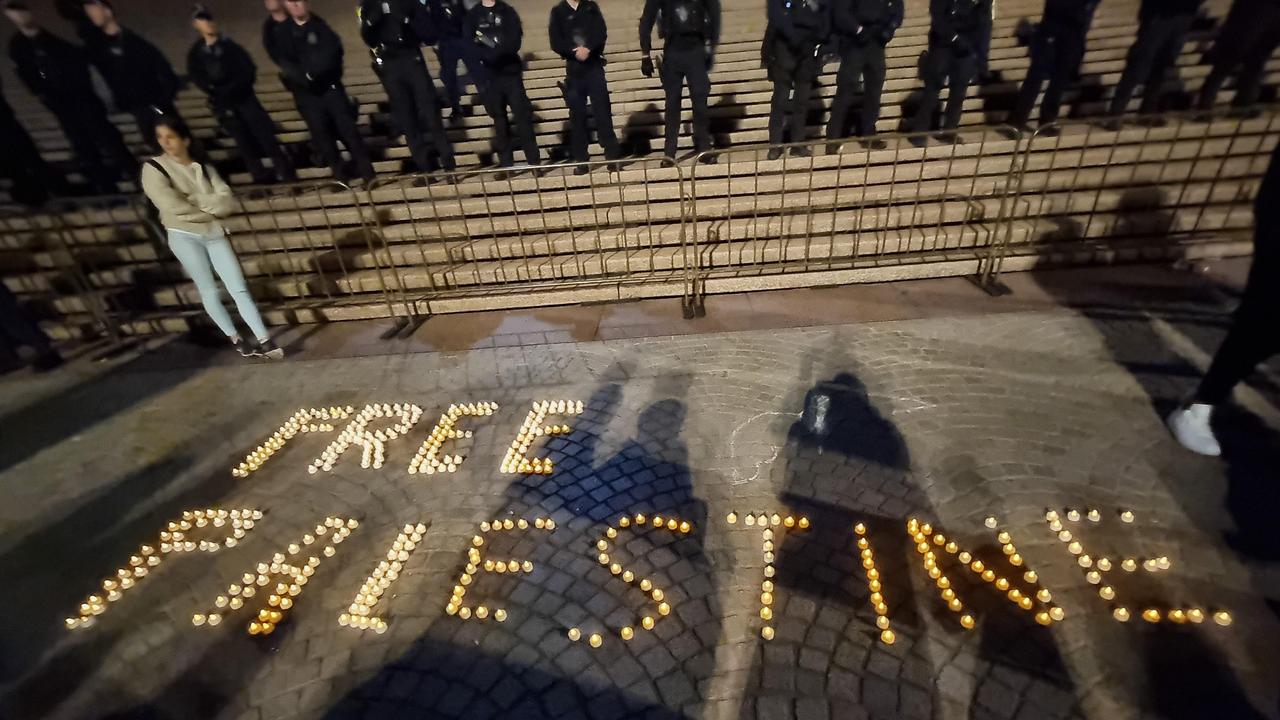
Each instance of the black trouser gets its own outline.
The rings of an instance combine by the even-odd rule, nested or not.
[[[16,348],[23,346],[29,347],[39,355],[48,355],[52,350],[49,339],[34,320],[19,304],[17,300],[4,284],[0,281],[0,344],[4,345],[10,352],[16,355]]]
[[[1063,94],[1077,73],[1085,51],[1086,35],[1073,28],[1055,28],[1041,24],[1032,40],[1030,50],[1030,65],[1009,121],[1015,125],[1023,125],[1027,123],[1045,80],[1049,82],[1040,111],[1040,123],[1045,124],[1054,122],[1059,116]]]
[[[885,47],[873,41],[863,44],[848,42],[843,50],[837,78],[837,91],[833,101],[826,135],[829,140],[848,137],[848,118],[860,80],[864,86],[863,101],[859,117],[858,135],[874,135],[881,108],[881,99],[886,76],[886,58]]]
[[[48,199],[50,190],[61,185],[57,176],[44,161],[28,132],[17,120],[10,106],[0,97],[0,141],[4,146],[0,154],[0,176],[9,178],[13,183],[10,194],[15,200],[28,205],[37,205]]]
[[[133,107],[127,110],[134,118],[143,142],[153,151],[159,153],[161,149],[155,137],[156,122],[162,117],[182,119],[180,114],[171,102],[167,103],[156,103]]]
[[[445,102],[456,111],[461,107],[461,87],[458,76],[457,68],[460,61],[465,64],[466,70],[478,93],[483,95],[488,79],[488,73],[475,52],[475,43],[457,36],[447,35],[441,37],[438,47],[438,54],[441,66],[440,77],[443,86]]]
[[[972,53],[961,54],[949,46],[930,47],[924,63],[924,81],[923,96],[910,129],[915,132],[924,132],[931,129],[941,90],[945,85],[950,87],[943,127],[949,130],[958,127],[963,111],[963,105],[969,86],[978,74],[979,65],[977,56]]]
[[[339,137],[353,158],[358,174],[366,180],[372,179],[375,174],[369,154],[359,133],[351,102],[342,85],[338,84],[320,92],[304,90],[295,93],[295,100],[310,134],[313,148],[329,167],[337,178],[347,177],[336,143]]]
[[[1259,364],[1280,351],[1280,221],[1259,218],[1255,236],[1255,254],[1244,296],[1229,330],[1197,392],[1196,401],[1213,405],[1221,404],[1229,398],[1235,386],[1249,376]]]
[[[1237,91],[1232,103],[1235,107],[1245,107],[1258,102],[1267,62],[1280,43],[1280,13],[1274,0],[1236,0],[1219,32],[1218,37],[1209,55],[1212,65],[1211,71],[1203,83],[1198,102],[1199,107],[1206,110],[1213,107],[1217,95],[1228,76],[1237,72]]]
[[[420,172],[430,172],[441,168],[451,170],[456,167],[453,149],[444,129],[438,98],[427,68],[416,48],[413,55],[388,59],[381,68],[380,78],[387,92],[392,114],[399,131],[403,133],[415,164]]]
[[[687,83],[692,109],[692,130],[695,151],[701,152],[711,148],[708,112],[708,100],[711,86],[708,70],[709,59],[704,46],[672,48],[669,44],[664,52],[661,70],[661,80],[665,94],[665,138],[664,155],[674,157],[677,152],[680,127],[683,88]]]
[[[278,142],[275,132],[275,127],[269,115],[255,96],[237,101],[215,103],[214,112],[235,142],[247,169],[256,183],[270,183],[273,178],[262,163],[262,157],[271,156],[276,177],[283,181],[296,180],[296,173],[292,162]]]
[[[511,120],[515,122],[516,132],[528,163],[535,165],[540,162],[533,122],[533,109],[525,91],[521,73],[496,75],[491,77],[483,94],[483,100],[486,110],[494,121],[494,146],[500,165],[509,166],[513,164],[513,150],[511,146]],[[507,118],[510,107],[511,119]]]
[[[1155,17],[1142,23],[1139,28],[1137,38],[1128,54],[1125,68],[1114,94],[1110,109],[1111,114],[1116,115],[1124,112],[1138,84],[1145,86],[1140,109],[1141,114],[1157,111],[1168,71],[1174,67],[1181,52],[1185,37],[1196,17],[1192,14],[1168,17]]]
[[[137,162],[125,143],[120,132],[108,119],[106,110],[96,95],[50,105],[51,109],[69,142],[76,161],[86,178],[99,193],[116,192],[116,183],[122,176],[133,177],[137,172]]]
[[[782,144],[789,128],[789,141],[795,143],[805,141],[807,117],[814,82],[821,68],[818,59],[812,54],[812,48],[799,50],[794,49],[779,39],[776,44],[775,61],[769,72],[773,85],[769,123],[769,144]]]
[[[576,67],[571,66],[565,82],[565,97],[569,110],[571,127],[570,134],[570,150],[574,161],[585,162],[589,156],[588,148],[590,136],[588,124],[588,112],[595,119],[597,137],[607,159],[616,159],[620,154],[619,145],[613,125],[610,99],[603,64],[597,61],[589,61]]]

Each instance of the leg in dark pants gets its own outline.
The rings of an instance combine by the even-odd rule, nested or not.
[[[948,70],[949,80],[949,93],[944,122],[944,129],[952,130],[958,127],[962,116],[964,103],[970,83],[977,77],[978,65],[976,57],[971,54],[954,58]]]
[[[611,105],[603,65],[594,65],[566,79],[566,97],[571,119],[571,150],[574,160],[585,162],[589,156],[588,101],[590,105],[591,116],[595,120],[597,136],[607,158],[616,159],[620,153],[617,139],[612,122]]]
[[[619,144],[614,127],[612,117],[611,101],[603,66],[599,66],[590,73],[592,80],[588,87],[592,112],[595,123],[597,139],[603,150],[607,159],[617,159],[621,154]]]
[[[403,133],[415,163],[421,172],[435,171],[441,164],[448,170],[454,166],[452,149],[444,133],[437,98],[425,66],[420,63],[412,61],[395,60],[387,64],[382,70],[382,80],[388,94],[392,112],[398,127]]]
[[[1111,114],[1118,115],[1124,112],[1138,84],[1144,84],[1144,95],[1140,110],[1145,113],[1154,109],[1162,94],[1165,76],[1181,52],[1184,38],[1194,20],[1194,16],[1181,16],[1177,17],[1155,18],[1143,23],[1140,27],[1136,41],[1130,49],[1123,74],[1114,94],[1110,109]]]
[[[664,154],[673,158],[678,150],[678,143],[681,120],[682,94],[684,86],[688,85],[692,115],[692,127],[694,150],[699,152],[711,149],[707,104],[710,92],[710,83],[706,51],[702,47],[689,48],[668,48],[664,54],[661,79],[666,96],[665,118],[665,141]]]
[[[845,49],[837,76],[837,91],[833,104],[827,130],[827,139],[840,139],[849,135],[848,116],[857,92],[859,80],[863,83],[863,100],[859,115],[859,126],[856,130],[857,135],[874,135],[880,112],[881,100],[886,74],[885,51],[882,45],[870,44],[865,46],[855,45]]]
[[[1042,25],[1033,38],[1030,49],[1030,63],[1026,77],[1020,89],[1016,103],[1008,121],[1010,125],[1021,126],[1028,124],[1033,107],[1041,92],[1044,81],[1056,72],[1056,65],[1061,64],[1058,50],[1058,38],[1048,31]],[[1049,100],[1046,96],[1046,107]]]
[[[794,82],[794,93],[791,104],[789,126],[791,142],[804,142],[807,138],[807,118],[815,80],[820,70],[818,59],[810,56],[802,58],[796,72]]]
[[[423,128],[429,142],[443,169],[452,170],[456,168],[453,148],[444,128],[439,99],[434,85],[425,64],[419,64],[421,71],[411,76],[411,84],[419,126]]]
[[[81,107],[71,108],[55,107],[51,108],[70,144],[75,158],[85,175],[99,192],[115,192],[117,180],[123,176],[132,177],[137,171],[137,163],[124,141],[118,129],[108,120],[106,110],[96,98],[84,100]]]
[[[1041,124],[1053,123],[1058,119],[1065,92],[1077,75],[1083,58],[1087,37],[1073,33],[1065,33],[1058,38],[1055,61],[1049,76],[1049,82],[1041,108],[1040,119]]]
[[[511,166],[514,160],[511,142],[511,120],[514,120],[526,160],[529,164],[536,165],[540,160],[533,124],[532,107],[525,92],[522,79],[519,75],[499,75],[489,79],[488,86],[483,94],[486,108],[494,122],[494,148],[501,166]],[[511,111],[512,119],[508,119],[508,106]]]
[[[264,166],[261,159],[262,153],[254,136],[247,124],[234,107],[214,108],[214,114],[226,131],[232,136],[246,169],[252,177],[254,183],[263,184],[271,182],[272,178]]]
[[[461,89],[457,70],[458,64],[462,57],[462,49],[463,41],[459,38],[452,36],[445,36],[440,39],[438,47],[438,55],[440,63],[440,78],[443,89],[445,102],[455,111],[460,111],[461,105]]]
[[[53,355],[53,350],[49,339],[34,320],[28,315],[5,285],[0,282],[0,336],[3,336],[3,344],[10,348],[25,346],[31,349],[41,358]]]
[[[336,145],[336,140],[330,125],[330,121],[321,96],[305,91],[295,93],[296,103],[309,132],[311,145],[314,152],[330,169],[335,178],[346,177],[342,159]]]
[[[352,109],[350,99],[340,84],[326,91],[320,98],[323,108],[354,161],[356,170],[360,177],[368,181],[376,177],[370,156],[360,135]]]
[[[1280,351],[1280,277],[1280,247],[1274,246],[1280,235],[1280,225],[1273,222],[1260,222],[1255,243],[1255,256],[1242,302],[1236,313],[1234,322],[1217,354],[1197,393],[1195,402],[1213,405],[1218,405],[1228,400],[1235,386],[1249,376],[1259,364]]]
[[[1243,59],[1241,68],[1237,78],[1237,91],[1232,101],[1232,105],[1238,108],[1246,107],[1256,104],[1260,98],[1263,81],[1266,73],[1266,65],[1280,43],[1280,17],[1272,16],[1269,20],[1267,31],[1254,42]]]
[[[922,61],[922,74],[924,83],[920,103],[909,127],[909,131],[919,133],[928,132],[932,128],[941,90],[947,79],[948,68],[954,64],[952,60],[953,54],[949,47],[930,47]]]
[[[589,84],[590,80],[581,74],[576,77],[567,77],[565,83],[565,97],[569,112],[570,120],[570,154],[573,160],[580,162],[586,161],[589,156],[588,146],[589,142],[588,113]]]
[[[276,136],[274,123],[265,109],[255,96],[236,105],[233,109],[239,122],[262,156],[268,156],[272,158],[275,175],[282,181],[296,180],[296,173],[291,160],[281,146]]]
[[[679,135],[681,122],[683,89],[685,82],[685,67],[679,51],[668,50],[664,56],[661,71],[661,81],[665,96],[664,121],[664,156],[675,157],[678,151]]]

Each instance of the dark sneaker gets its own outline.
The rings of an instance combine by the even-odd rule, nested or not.
[[[791,149],[791,156],[805,158],[813,156],[811,150],[807,147],[800,146],[802,147],[795,147]]]
[[[773,147],[768,151],[767,156],[767,160],[776,160],[782,157],[783,153],[783,148],[777,147]]]
[[[241,356],[246,358],[254,356],[257,352],[253,345],[242,338],[237,338],[233,340],[234,347]]]
[[[273,360],[282,360],[285,356],[284,350],[278,346],[275,342],[269,339],[259,344],[256,355]]]

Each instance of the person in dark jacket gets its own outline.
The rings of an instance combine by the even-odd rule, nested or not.
[[[349,179],[336,143],[340,137],[354,161],[358,175],[368,182],[376,176],[369,153],[359,132],[356,121],[357,112],[342,83],[344,50],[340,39],[323,19],[311,12],[308,0],[285,0],[290,19],[273,27],[271,40],[287,86],[293,93],[310,134],[313,149],[329,165],[336,178]]]
[[[362,0],[359,10],[361,34],[373,57],[374,68],[387,92],[392,114],[399,131],[403,133],[415,164],[420,172],[431,172],[439,169],[452,170],[456,167],[452,145],[446,135],[441,116],[439,99],[421,51],[422,46],[433,44],[436,38],[435,23],[429,12],[418,0]]]
[[[463,116],[471,114],[471,107],[462,105],[462,87],[459,80],[458,67],[459,61],[464,64],[467,74],[479,93],[483,95],[487,80],[487,72],[476,49],[473,39],[464,34],[466,19],[470,10],[479,0],[428,0],[435,18],[439,36],[437,51],[440,64],[440,78],[444,91],[445,100],[452,110],[451,121],[459,121]]]
[[[826,135],[829,141],[848,137],[848,118],[860,80],[864,86],[863,100],[856,134],[866,136],[874,135],[881,108],[881,99],[886,77],[886,48],[903,22],[904,8],[902,0],[843,0],[835,5],[833,15],[835,34],[839,41],[841,60],[837,78],[837,91],[833,101]]]
[[[943,85],[950,87],[943,126],[948,132],[958,127],[963,111],[963,104],[971,83],[986,69],[990,44],[992,13],[992,0],[931,0],[930,7],[931,24],[927,49],[920,59],[921,74],[924,81],[923,98],[911,125],[912,132],[923,133],[931,129]]]
[[[93,28],[85,26],[83,30],[88,57],[107,83],[117,107],[133,116],[143,140],[152,149],[158,151],[155,139],[155,123],[160,116],[181,117],[173,103],[180,88],[179,79],[169,62],[155,46],[119,23],[109,0],[84,0],[84,12]]]
[[[595,122],[597,137],[609,160],[620,157],[620,148],[613,125],[611,107],[604,66],[604,50],[607,37],[607,27],[599,5],[593,0],[562,0],[551,10],[548,30],[551,49],[566,60],[566,78],[564,82],[564,93],[570,116],[570,151],[574,161],[585,162],[588,158],[589,131],[588,126],[588,102]],[[581,166],[575,172],[586,173],[586,166]]]
[[[37,25],[26,3],[11,0],[4,4],[4,12],[18,30],[10,41],[9,52],[17,74],[23,83],[53,114],[68,140],[77,165],[96,193],[113,193],[118,190],[117,183],[122,177],[131,177],[136,171],[136,164],[119,131],[108,119],[106,109],[94,90],[87,57],[77,46],[51,34]]]
[[[1085,52],[1088,32],[1099,0],[1046,0],[1041,20],[1031,40],[1029,68],[1008,123],[1020,127],[1027,124],[1044,82],[1048,78],[1048,86],[1040,111],[1040,124],[1047,124],[1056,121],[1059,115],[1063,93],[1077,75]]]
[[[1258,103],[1268,61],[1280,45],[1280,0],[1236,0],[1229,12],[1207,57],[1212,64],[1211,71],[1204,81],[1198,100],[1198,107],[1204,110],[1211,109],[1215,103],[1217,95],[1229,75],[1236,75],[1236,92],[1231,104],[1239,109]]]
[[[1280,146],[1276,147],[1255,201],[1254,255],[1245,290],[1232,325],[1194,396],[1168,418],[1169,427],[1178,441],[1185,447],[1201,455],[1220,456],[1222,450],[1210,423],[1215,409],[1229,400],[1235,387],[1252,373],[1258,365],[1280,352],[1280,334],[1277,330],[1277,315],[1280,310]]]
[[[779,145],[789,138],[793,144],[806,140],[806,121],[814,83],[821,68],[820,52],[829,35],[831,24],[831,0],[767,0],[767,24],[763,46],[763,58],[773,86],[769,124],[769,144]],[[768,158],[775,159],[782,155],[782,147],[770,148]],[[806,156],[810,153],[806,147],[793,148],[793,155]]]
[[[502,0],[483,0],[469,12],[464,29],[465,35],[472,39],[489,76],[483,99],[487,111],[494,121],[494,146],[500,166],[509,167],[513,164],[513,150],[511,146],[511,120],[513,120],[528,165],[539,165],[540,159],[534,128],[533,110],[523,83],[523,62],[519,54],[522,41],[522,29],[520,19],[514,8]]]
[[[274,178],[263,165],[262,158],[271,156],[276,177],[282,181],[296,180],[296,174],[291,161],[277,140],[272,120],[256,96],[254,89],[257,69],[247,52],[236,42],[222,35],[211,13],[202,6],[197,6],[192,24],[201,37],[192,46],[187,57],[187,72],[191,81],[208,95],[213,114],[235,142],[242,158],[255,183],[270,183]]]
[[[719,0],[646,0],[640,21],[640,45],[642,52],[642,74],[651,78],[655,70],[651,54],[652,33],[655,23],[659,23],[660,34],[665,40],[660,76],[665,95],[665,156],[675,158],[677,151],[681,117],[681,97],[684,85],[688,86],[692,115],[692,132],[695,153],[711,149],[708,110],[708,101],[711,88],[709,73],[720,38],[721,11]]]
[[[1186,37],[1194,22],[1203,0],[1143,0],[1139,11],[1139,27],[1136,39],[1128,54],[1125,68],[1115,91],[1110,108],[1111,115],[1118,116],[1125,111],[1138,85],[1143,85],[1143,96],[1139,112],[1147,114],[1158,110],[1168,72],[1175,66]]]

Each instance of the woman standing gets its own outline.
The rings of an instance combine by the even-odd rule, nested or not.
[[[164,153],[144,163],[141,174],[142,187],[147,197],[156,207],[167,234],[169,246],[195,284],[207,314],[243,356],[258,355],[281,360],[285,354],[270,338],[248,289],[238,261],[219,219],[230,215],[235,209],[235,200],[231,190],[211,165],[195,161],[192,155],[192,136],[184,121],[175,117],[164,117],[156,122],[156,140]],[[242,319],[254,335],[257,345],[251,345],[240,336],[220,297],[215,272],[233,300]]]

